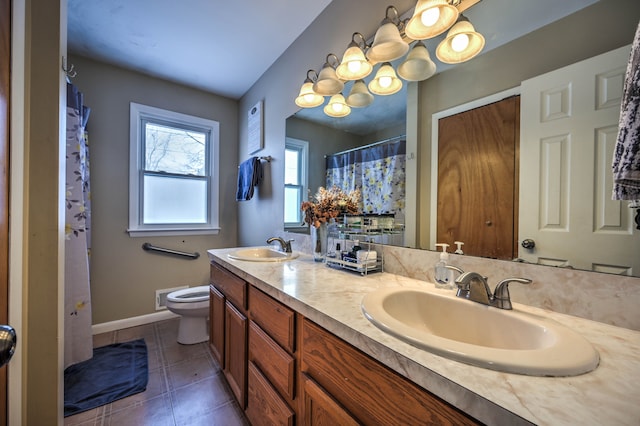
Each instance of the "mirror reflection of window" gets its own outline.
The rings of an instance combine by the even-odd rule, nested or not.
[[[303,221],[302,212],[300,208],[302,202],[306,199],[305,195],[308,190],[308,142],[301,140],[291,138],[287,138],[285,145],[285,171],[284,180],[285,184],[284,199],[284,210],[285,228],[298,228],[302,227]]]

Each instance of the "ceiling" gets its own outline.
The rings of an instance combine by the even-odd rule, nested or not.
[[[332,0],[246,0],[240,1],[176,0],[68,0],[68,50],[72,53],[235,99],[239,99],[326,7]]]
[[[329,4],[332,0],[255,0],[233,1],[185,0],[178,3],[172,0],[68,0],[68,50],[72,53],[235,99],[241,98],[259,78]],[[534,1],[484,0],[465,13],[487,40],[485,52],[595,2],[597,0],[538,0]],[[439,72],[445,69],[442,63],[436,62]],[[434,47],[439,38],[430,41]],[[251,54],[245,54],[247,46]]]

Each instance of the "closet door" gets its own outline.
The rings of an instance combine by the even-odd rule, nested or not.
[[[438,120],[438,131],[437,243],[448,243],[453,249],[455,241],[463,241],[464,254],[510,260],[516,256],[517,228],[517,170],[519,123],[519,97],[516,96]]]

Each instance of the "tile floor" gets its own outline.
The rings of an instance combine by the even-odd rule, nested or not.
[[[210,353],[207,343],[192,345],[179,345],[176,340],[179,319],[172,319],[151,324],[115,331],[94,336],[94,347],[144,338],[148,348],[149,366],[149,379],[146,391],[86,412],[65,418],[64,426],[116,426],[140,426],[144,425],[163,426],[184,426],[217,425],[232,426],[249,424],[234,398],[219,366]]]

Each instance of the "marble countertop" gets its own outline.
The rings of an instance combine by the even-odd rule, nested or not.
[[[302,254],[298,259],[287,262],[252,262],[229,259],[227,255],[236,249],[209,249],[208,254],[211,259],[255,286],[436,395],[486,424],[591,425],[640,425],[640,406],[637,395],[640,390],[640,332],[514,303],[514,309],[548,317],[578,332],[591,342],[600,354],[600,364],[596,370],[580,376],[555,378],[525,376],[494,371],[461,363],[418,349],[379,330],[364,317],[361,310],[361,300],[367,293],[380,288],[396,286],[414,287],[455,297],[453,291],[438,289],[431,283],[382,272],[363,276],[355,273],[330,268],[323,264],[314,262],[312,257]]]

